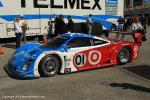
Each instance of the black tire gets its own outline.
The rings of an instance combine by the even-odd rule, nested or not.
[[[122,47],[119,52],[117,58],[118,60],[118,64],[122,65],[130,62],[131,60],[131,52],[130,47]]]
[[[60,68],[60,61],[58,57],[53,55],[48,55],[44,57],[40,62],[38,67],[39,73],[42,77],[49,77],[53,76],[57,74]]]

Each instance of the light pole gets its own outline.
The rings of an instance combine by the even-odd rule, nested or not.
[[[41,10],[39,6],[39,26],[40,32],[39,32],[41,35]]]

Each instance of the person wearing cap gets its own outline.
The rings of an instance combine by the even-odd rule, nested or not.
[[[23,33],[22,29],[21,25],[22,26],[20,22],[20,18],[16,18],[14,22],[15,33],[16,39],[16,48],[20,47],[21,46],[21,42],[23,34],[21,33]]]
[[[23,36],[23,43],[26,44],[26,34],[28,23],[22,19],[25,17],[23,15],[19,15],[21,16],[18,18],[20,18],[20,22],[22,30]]]

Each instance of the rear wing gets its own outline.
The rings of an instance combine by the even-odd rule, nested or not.
[[[118,42],[116,41],[121,41],[122,39],[125,40],[123,39],[124,37],[124,35],[128,35],[132,36],[132,41],[131,41],[132,43],[134,39],[134,43],[135,43],[139,46],[143,45],[142,44],[142,38],[143,40],[142,32],[138,31],[139,32],[123,32],[113,31],[112,33],[118,34],[122,34],[121,39],[116,39],[118,38],[114,39],[109,38],[109,40],[112,40]],[[123,37],[123,38],[122,38],[122,37]]]

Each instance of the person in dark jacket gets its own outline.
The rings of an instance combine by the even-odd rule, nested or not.
[[[60,15],[59,26],[60,29],[59,32],[60,35],[66,33],[67,31],[67,26],[64,21],[64,16],[62,15]]]
[[[74,23],[71,17],[72,16],[69,16],[67,17],[68,21],[67,28],[68,32],[73,32],[74,27]]]
[[[92,33],[92,22],[93,24],[92,19],[92,14],[89,14],[88,19],[87,17],[87,21],[88,33],[90,36]]]
[[[61,15],[60,16],[55,18],[55,33],[56,35],[60,35],[66,33],[67,32],[66,25],[64,21],[64,17],[65,16]]]
[[[120,17],[118,20],[119,30],[120,32],[123,31],[124,20],[123,17]]]
[[[58,36],[59,34],[59,20],[60,20],[58,16],[55,15],[55,20],[54,21],[55,25],[54,23],[55,31],[54,32],[55,36]]]

